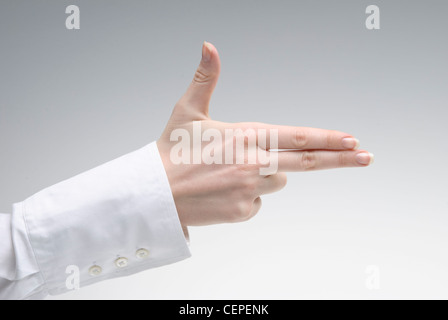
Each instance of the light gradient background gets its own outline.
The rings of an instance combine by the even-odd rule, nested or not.
[[[191,228],[193,258],[174,265],[148,271],[131,277],[105,282],[52,299],[290,299],[448,298],[448,221],[447,118],[448,84],[447,1],[366,1],[362,0],[340,1],[182,1],[48,0],[42,1],[0,0],[0,212],[10,212],[11,205],[44,188],[143,146],[159,137],[175,103],[187,87],[199,62],[202,42],[206,40],[215,44],[222,57],[222,75],[211,105],[211,114],[214,119],[232,122],[252,121],[343,130],[361,139],[362,147],[376,154],[376,162],[371,168],[290,174],[288,187],[281,193],[264,197],[264,208],[254,220],[243,224]],[[81,8],[81,31],[70,31],[65,28],[65,8],[72,3]],[[372,3],[381,8],[381,31],[368,31],[365,26],[365,9]],[[366,290],[366,267],[374,264],[381,269],[381,290]]]

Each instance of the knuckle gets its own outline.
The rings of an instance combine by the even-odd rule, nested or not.
[[[258,185],[255,180],[250,180],[252,181],[247,181],[245,185],[246,191],[251,195],[255,193],[258,187]]]
[[[304,171],[307,171],[315,169],[317,164],[317,158],[315,153],[311,152],[302,152],[301,155],[300,159],[301,165]]]
[[[332,130],[329,130],[326,137],[326,147],[327,149],[331,149],[336,146],[338,145],[337,140],[338,139],[337,136],[336,131]]]
[[[330,133],[328,133],[326,137],[326,148],[329,149],[331,148],[332,144],[332,138]]]
[[[259,184],[259,180],[258,169],[253,165],[239,165],[234,167],[236,168],[234,176],[235,186],[235,192],[239,193],[244,198],[255,194]]]
[[[344,152],[340,152],[338,155],[338,166],[343,167],[343,166],[347,166],[348,164],[348,160],[345,153]]]
[[[238,203],[237,203],[233,218],[232,220],[235,222],[241,222],[249,220],[251,216],[252,204],[247,201],[242,201]]]
[[[249,164],[248,161],[247,155],[245,152],[244,159],[244,164],[237,165],[236,167],[237,171],[237,176],[238,176],[243,179],[247,179],[257,175],[260,166],[258,163],[254,164]]]
[[[305,148],[308,143],[308,138],[306,134],[303,130],[295,130],[293,137],[292,145],[296,148],[300,149],[301,148]]]
[[[247,196],[252,195],[254,194],[257,188],[257,183],[253,180],[255,179],[250,179],[246,178],[240,182],[240,187],[242,190],[242,194]]]
[[[198,84],[202,84],[207,83],[210,79],[210,75],[205,72],[199,68],[196,72],[194,76],[193,81],[194,82]]]
[[[287,184],[288,181],[287,176],[286,174],[279,174],[279,184],[281,189],[285,188]]]

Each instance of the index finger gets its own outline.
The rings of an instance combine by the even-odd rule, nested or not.
[[[258,139],[258,145],[265,149],[284,149],[307,150],[353,150],[359,148],[359,140],[347,133],[339,131],[305,127],[282,126],[266,124],[255,123],[253,124],[246,124],[245,127],[254,129],[257,131]],[[271,130],[277,130],[278,134],[278,143],[276,146],[274,141],[271,143]],[[265,134],[261,135],[260,133],[260,129],[265,129]]]

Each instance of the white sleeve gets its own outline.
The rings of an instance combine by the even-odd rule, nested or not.
[[[15,204],[11,215],[0,214],[0,299],[39,299],[48,294],[54,295],[69,291],[67,279],[75,274],[72,270],[79,270],[80,287],[104,280],[128,275],[148,269],[176,262],[189,257],[190,253],[179,219],[168,180],[155,142],[148,146],[42,191],[21,203]]]

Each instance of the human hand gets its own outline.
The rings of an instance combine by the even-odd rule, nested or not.
[[[215,47],[209,43],[204,43],[202,50],[202,59],[193,80],[184,96],[177,103],[167,126],[157,144],[168,178],[181,222],[183,227],[245,221],[255,216],[262,206],[260,196],[278,191],[285,187],[287,180],[285,172],[317,170],[347,167],[365,167],[373,163],[373,154],[363,150],[356,150],[360,144],[352,135],[338,131],[300,127],[279,126],[257,123],[225,123],[211,120],[209,116],[209,103],[218,80],[221,66],[219,56]],[[252,150],[256,154],[263,151],[269,159],[275,159],[275,172],[264,175],[259,173],[268,165],[259,159],[248,161]],[[239,131],[250,132],[243,142],[244,152],[242,156],[235,145],[236,137],[226,135],[226,130]],[[199,161],[206,150],[215,161]],[[179,149],[179,137],[187,144],[186,148]],[[197,132],[203,138],[200,144],[194,142]],[[209,148],[218,138],[222,139],[217,147]],[[266,134],[266,138],[260,133],[264,131],[279,134]],[[179,161],[178,156],[180,150],[181,156],[185,161]],[[207,135],[207,139],[202,135],[207,132],[215,133]],[[222,157],[222,161],[215,160]]]

